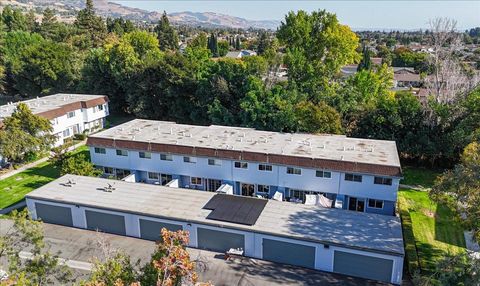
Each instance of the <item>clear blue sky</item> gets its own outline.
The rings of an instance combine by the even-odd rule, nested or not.
[[[480,26],[480,0],[474,1],[360,1],[297,1],[293,0],[287,1],[258,1],[254,0],[244,1],[214,1],[152,0],[148,1],[114,0],[116,2],[127,6],[140,8],[152,11],[161,11],[165,10],[169,13],[186,11],[199,12],[215,12],[255,20],[282,20],[284,15],[290,10],[304,10],[311,11],[319,9],[325,9],[330,12],[336,13],[340,21],[356,29],[368,28],[425,29],[429,19],[437,17],[447,17],[457,19],[459,28],[463,29]]]

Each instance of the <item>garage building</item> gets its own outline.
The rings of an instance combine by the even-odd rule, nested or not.
[[[27,206],[33,217],[49,223],[100,231],[158,241],[160,237],[160,229],[165,228],[173,231],[182,229],[189,232],[191,247],[222,252],[232,248],[243,248],[245,256],[315,269],[399,284],[401,283],[404,255],[400,220],[396,217],[297,204],[287,204],[271,200],[243,197],[159,186],[96,178],[66,175],[34,191],[27,196]]]

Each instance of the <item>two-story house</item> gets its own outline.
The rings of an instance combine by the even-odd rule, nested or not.
[[[276,193],[281,193],[284,200],[297,203],[305,202],[306,194],[320,194],[331,200],[331,207],[363,212],[394,215],[399,181],[401,177],[401,168],[395,141],[391,141],[351,138],[341,135],[322,135],[270,132],[238,127],[185,125],[168,122],[137,119],[90,136],[86,144],[90,147],[91,161],[107,175],[119,178],[128,177],[129,181],[141,182],[207,191],[230,190],[232,194],[272,198]]]

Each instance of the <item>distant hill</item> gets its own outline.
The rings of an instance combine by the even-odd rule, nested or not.
[[[281,22],[270,20],[263,20],[257,21],[210,12],[194,13],[196,12],[177,12],[169,14],[170,21],[174,24],[208,27],[220,27],[241,28],[246,29],[250,28],[269,29],[275,29]],[[71,22],[78,11],[84,7],[85,0],[0,0],[0,8],[9,5],[21,8],[25,10],[29,9],[33,9],[39,14],[46,8],[54,8],[57,12],[60,20],[67,22]],[[155,12],[134,8],[111,2],[107,0],[94,0],[94,5],[98,14],[104,17],[121,17],[132,20],[139,21],[158,21],[161,17],[162,11]]]
[[[246,29],[251,28],[270,29],[275,30],[279,26],[280,22],[273,20],[261,20],[257,21],[253,20],[249,20],[242,18],[217,13],[209,12],[204,12],[200,13],[196,12],[190,12],[178,12],[169,14],[169,18],[173,23],[189,25],[202,26],[217,26],[222,27],[241,28]]]

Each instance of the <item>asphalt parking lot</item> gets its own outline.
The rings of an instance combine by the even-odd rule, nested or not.
[[[248,286],[253,285],[337,285],[347,286],[360,285],[390,285],[357,278],[296,267],[250,258],[237,258],[225,261],[220,253],[188,248],[192,259],[197,261],[197,271],[199,275],[200,281],[210,281],[216,286],[229,285]],[[143,263],[148,261],[156,243],[148,241],[129,237],[107,234],[102,234],[91,231],[49,224],[44,224],[45,240],[52,253],[60,252],[59,256],[67,261],[67,265],[73,269],[78,280],[82,279],[88,276],[92,258],[102,256],[102,249],[114,249],[123,251],[131,257],[133,262],[139,259]],[[0,219],[0,234],[5,233],[11,224],[9,220]],[[110,247],[105,247],[105,242],[109,243]],[[28,256],[27,251],[23,255]]]

